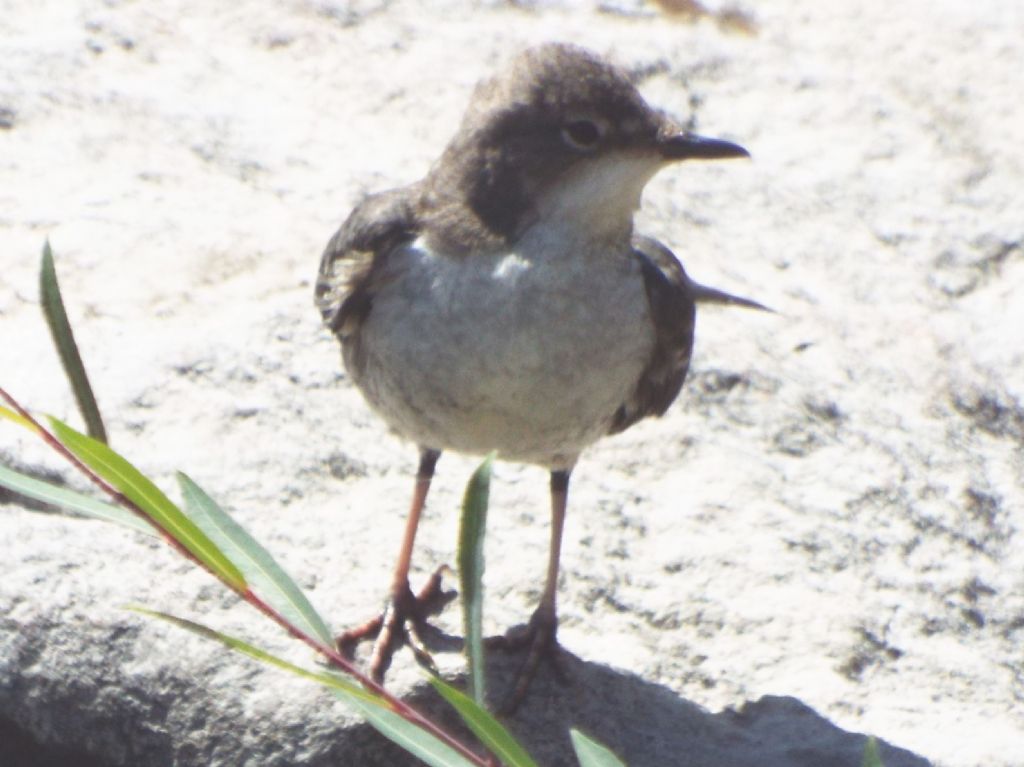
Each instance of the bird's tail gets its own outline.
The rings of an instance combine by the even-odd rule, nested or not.
[[[774,310],[754,300],[734,295],[721,290],[697,283],[689,279],[689,288],[692,299],[696,303],[708,303],[737,306],[774,313]]]

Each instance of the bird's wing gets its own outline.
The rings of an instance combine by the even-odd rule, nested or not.
[[[624,430],[645,417],[664,414],[679,393],[687,373],[693,345],[695,318],[695,301],[689,290],[691,284],[680,263],[668,248],[652,238],[635,236],[633,240],[633,252],[640,264],[648,301],[648,305],[655,332],[655,344],[649,360],[631,397],[619,407],[608,432],[614,434]]]
[[[655,344],[650,358],[631,397],[616,410],[609,433],[620,432],[645,417],[663,415],[679,393],[688,371],[693,345],[696,309],[696,303],[715,303],[771,311],[760,303],[700,284],[689,278],[680,262],[668,248],[655,239],[637,235],[632,242],[634,255],[640,263],[651,317],[655,331]]]
[[[374,296],[379,288],[388,255],[398,246],[413,239],[419,230],[414,208],[416,187],[404,187],[371,195],[358,204],[329,242],[322,256],[315,288],[315,301],[326,325],[343,341],[356,335],[370,311]]]

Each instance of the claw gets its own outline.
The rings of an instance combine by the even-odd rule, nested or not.
[[[513,714],[526,697],[529,687],[539,668],[542,661],[546,661],[558,681],[563,684],[569,681],[562,657],[562,649],[557,640],[557,617],[549,611],[538,609],[525,627],[515,627],[502,636],[490,637],[486,642],[488,648],[506,652],[515,652],[526,648],[527,654],[516,676],[515,684],[512,692],[497,712],[501,715]]]
[[[371,678],[381,683],[391,664],[393,655],[403,644],[409,646],[418,664],[436,672],[436,667],[423,639],[425,635],[445,636],[441,631],[429,623],[427,619],[440,613],[458,594],[453,590],[445,590],[442,586],[443,575],[451,569],[442,565],[432,575],[418,594],[414,594],[406,583],[404,588],[393,593],[383,613],[339,635],[336,640],[339,651],[348,658],[353,658],[358,645],[365,641],[374,640],[369,667]]]

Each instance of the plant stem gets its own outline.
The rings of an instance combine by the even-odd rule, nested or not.
[[[0,386],[0,397],[19,415],[31,424],[33,428],[46,444],[54,450],[117,503],[145,521],[158,531],[164,540],[180,554],[209,572],[213,573],[184,546],[127,497],[107,482],[79,459],[50,432],[37,421],[27,410],[4,389]],[[236,589],[225,583],[230,588],[238,593]]]
[[[417,709],[388,692],[382,685],[365,674],[335,649],[324,644],[300,630],[249,589],[240,590],[221,580],[242,599],[285,629],[290,635],[309,646],[331,664],[354,678],[366,689],[384,699],[395,713],[429,733],[459,753],[469,761],[480,767],[495,767],[493,757],[481,757]],[[0,387],[0,396],[15,412],[31,424],[43,441],[120,505],[152,524],[172,547],[190,561],[217,577],[209,568],[147,515],[142,509],[104,480],[78,458],[24,409],[7,391]]]
[[[128,500],[104,480],[93,472],[83,463],[55,437],[47,430],[4,389],[0,386],[0,397],[19,415],[30,423],[44,441],[101,489],[119,502],[131,505]],[[149,518],[138,509],[131,509],[145,518]]]
[[[482,767],[492,767],[493,762],[479,756],[414,707],[391,694],[379,683],[359,670],[335,649],[324,644],[306,634],[289,622],[249,589],[241,597],[276,622],[295,638],[306,644],[334,665],[356,679],[363,687],[384,699],[395,713],[425,730],[458,752],[470,761]]]

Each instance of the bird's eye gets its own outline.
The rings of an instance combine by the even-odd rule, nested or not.
[[[563,139],[572,147],[583,150],[591,150],[597,145],[601,138],[602,133],[600,128],[595,122],[588,120],[576,120],[564,125],[562,132]]]

